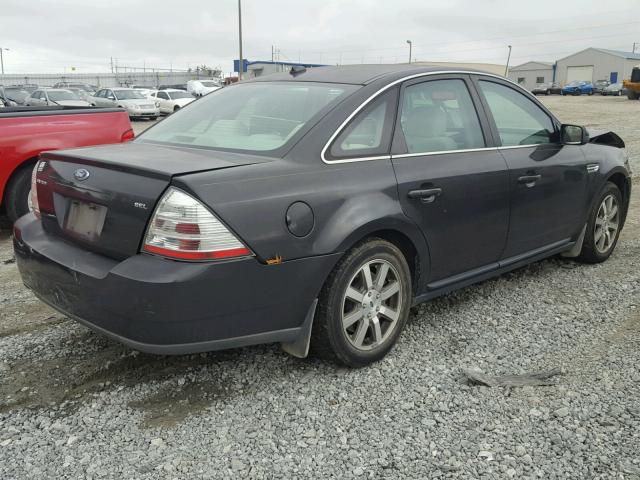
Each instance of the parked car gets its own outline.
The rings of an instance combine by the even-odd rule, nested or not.
[[[155,91],[151,93],[149,98],[153,99],[158,102],[160,111],[160,113],[169,114],[174,112],[185,106],[195,100],[195,97],[191,94],[182,90],[172,89],[166,89],[168,90]]]
[[[207,94],[222,88],[222,85],[220,81],[216,79],[210,80],[189,80],[187,83],[187,91],[193,95],[199,97],[203,96]]]
[[[560,95],[562,90],[562,88],[559,82],[552,82],[549,88],[549,89],[550,94],[555,94]]]
[[[154,120],[159,117],[159,108],[154,101],[149,99],[137,90],[128,88],[105,88],[98,91],[90,100],[91,104],[100,107],[118,107],[126,109],[131,118],[150,118]]]
[[[33,168],[40,152],[60,149],[130,141],[134,136],[129,119],[124,111],[112,109],[79,109],[57,106],[55,107],[25,107],[3,108],[0,114],[0,156],[0,203],[10,220],[14,221],[28,212],[28,194],[31,187],[31,177]]]
[[[563,124],[531,94],[503,77],[471,70],[460,73],[410,65],[371,65],[304,69],[244,82],[207,96],[152,127],[129,144],[44,153],[33,172],[33,213],[21,218],[14,226],[14,250],[24,284],[46,303],[91,328],[141,351],[166,354],[182,354],[279,341],[287,352],[304,358],[308,349],[351,366],[362,366],[382,358],[395,344],[414,304],[559,253],[590,263],[601,262],[611,256],[626,218],[631,182],[624,142],[612,132],[591,139],[583,127]]]
[[[602,90],[601,95],[608,96],[610,95],[615,96],[626,96],[628,92],[624,87],[622,83],[615,83],[611,84]]]
[[[535,95],[541,94],[550,95],[551,93],[552,83],[548,82],[549,83],[539,83],[530,91]]]
[[[66,89],[39,89],[35,91],[26,99],[25,104],[28,106],[49,106],[54,105],[80,107],[88,107],[92,106],[89,102],[84,100],[75,93]]]
[[[601,92],[610,85],[610,82],[606,80],[598,80],[594,82],[593,87],[593,92],[596,93],[603,93]]]
[[[591,95],[593,94],[593,86],[591,82],[585,81],[573,81],[563,87],[561,91],[561,95],[580,95],[584,94]]]
[[[8,102],[6,103],[11,103],[17,106],[24,104],[30,93],[21,87],[15,86],[0,86],[0,96]]]
[[[88,95],[92,95],[96,92],[97,88],[94,86],[86,83],[78,82],[59,82],[54,85],[53,89],[54,88],[60,88],[65,89],[70,87],[75,88],[79,88],[85,91]]]

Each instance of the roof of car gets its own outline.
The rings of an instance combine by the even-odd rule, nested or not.
[[[452,71],[459,72],[488,74],[488,72],[464,68],[444,68],[440,66],[419,66],[407,64],[363,64],[359,65],[333,66],[309,68],[300,73],[292,74],[287,71],[253,78],[247,81],[253,82],[268,81],[299,81],[356,84],[364,85],[385,77],[393,77],[432,72],[448,72]]]
[[[188,93],[184,90],[177,89],[171,88],[166,88],[168,89],[161,90],[159,91],[166,92],[177,92]],[[155,91],[157,90],[152,90]]]

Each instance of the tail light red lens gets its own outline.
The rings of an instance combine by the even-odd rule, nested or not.
[[[40,218],[40,212],[38,199],[37,188],[37,173],[42,170],[41,162],[37,162],[34,166],[32,173],[31,180],[31,187],[28,200],[28,204],[29,208],[36,216],[36,217]]]
[[[201,203],[193,197],[171,186],[161,199],[153,215],[148,228],[142,251],[170,258],[186,260],[210,260],[248,256],[252,255],[251,251],[232,233]]]
[[[121,137],[121,141],[122,143],[130,141],[134,139],[135,137],[135,135],[133,129],[129,129],[123,133]]]

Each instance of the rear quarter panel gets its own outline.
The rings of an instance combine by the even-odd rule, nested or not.
[[[410,240],[423,259],[428,259],[426,243],[417,226],[404,215],[397,197],[397,186],[392,166],[388,160],[331,165],[323,164],[319,159],[314,165],[289,159],[277,160],[273,162],[189,175],[173,179],[173,184],[193,193],[207,204],[256,254],[260,262],[280,257],[283,262],[308,257],[342,253],[366,236],[381,230],[391,230],[401,233]],[[298,237],[289,232],[285,218],[288,208],[293,202],[304,202],[312,209],[314,217],[313,229],[306,236]],[[325,279],[318,279],[318,290]]]
[[[0,138],[0,206],[4,197],[4,191],[9,180],[14,172],[24,163],[35,158],[43,151],[54,150],[121,142],[123,133],[132,128],[126,112],[94,112],[96,113],[41,115],[9,116],[5,117],[0,115],[0,130],[2,134]]]

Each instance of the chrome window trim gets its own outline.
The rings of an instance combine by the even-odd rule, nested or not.
[[[412,153],[403,154],[399,154],[391,155],[392,159],[401,158],[407,158],[423,156],[443,155],[457,153],[475,152],[484,151],[497,151],[499,147],[483,147],[481,148],[460,149],[454,150],[448,150],[428,152]]]
[[[326,143],[321,152],[321,160],[326,164],[344,163],[387,159],[396,158],[400,158],[399,155],[386,155],[366,157],[352,157],[330,160],[326,158],[326,153],[335,139],[342,133],[342,131],[354,117],[372,101],[385,91],[400,83],[417,78],[439,75],[454,74],[475,75],[496,78],[510,83],[514,85],[521,91],[538,102],[535,96],[530,92],[508,78],[498,75],[488,73],[457,70],[444,70],[440,71],[435,71],[425,72],[409,75],[396,80],[386,85],[375,92],[356,108],[334,132]],[[450,153],[470,150],[460,150],[458,151],[447,151]],[[503,147],[485,147],[490,149]],[[433,152],[437,154],[443,152]],[[408,154],[399,154],[403,156]]]
[[[525,148],[536,147],[543,145],[553,145],[553,143],[547,143],[532,144],[522,145],[504,146],[496,147],[500,150],[515,149]]]
[[[379,155],[381,156],[359,157],[351,157],[343,159],[331,160],[325,160],[323,157],[323,162],[327,164],[353,163],[358,162],[368,161],[383,160],[389,160],[393,157],[390,155]]]

